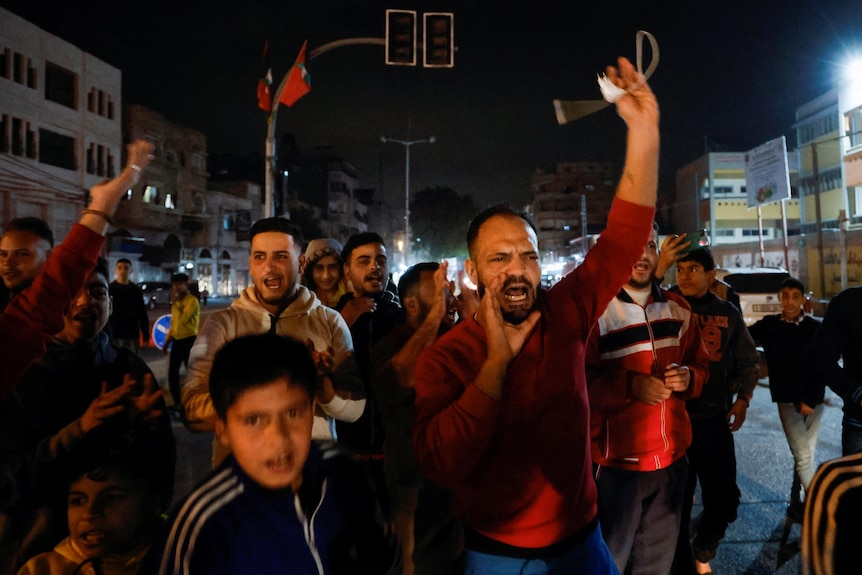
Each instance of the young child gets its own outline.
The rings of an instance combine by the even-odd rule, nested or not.
[[[376,503],[361,466],[331,442],[312,442],[311,437],[318,374],[310,352],[304,344],[290,338],[266,334],[240,337],[227,343],[215,356],[210,379],[210,391],[217,416],[216,435],[231,451],[231,455],[176,506],[172,516],[146,557],[140,573],[179,574],[206,574],[210,573],[259,574],[388,573],[397,568],[394,542],[388,540],[376,520]]]
[[[19,570],[18,575],[137,575],[142,560],[159,527],[163,524],[161,513],[170,498],[172,478],[166,478],[166,469],[160,460],[161,455],[126,443],[120,450],[102,446],[93,446],[84,456],[77,458],[70,472],[71,481],[68,494],[67,516],[69,535],[51,550],[33,557]]]

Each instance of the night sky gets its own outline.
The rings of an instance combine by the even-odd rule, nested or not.
[[[534,169],[551,167],[559,161],[612,161],[619,170],[624,146],[624,126],[612,107],[564,127],[555,121],[552,99],[600,99],[594,76],[621,54],[634,60],[636,31],[643,28],[657,36],[662,59],[651,81],[662,110],[661,192],[672,192],[676,169],[707,151],[742,151],[784,134],[792,145],[795,108],[828,90],[844,56],[862,46],[862,13],[858,2],[830,0],[795,2],[725,0],[721,2],[586,2],[538,0],[515,2],[317,0],[308,2],[262,0],[225,3],[192,1],[88,2],[84,12],[73,3],[0,0],[0,5],[123,70],[123,102],[147,105],[174,122],[200,130],[208,137],[209,153],[263,154],[267,115],[256,106],[256,83],[266,70],[261,54],[266,38],[276,85],[291,66],[304,38],[312,48],[345,37],[383,37],[385,8],[455,11],[456,68],[444,70],[385,66],[382,46],[340,47],[308,63],[313,91],[291,108],[279,107],[277,133],[291,132],[302,149],[328,145],[358,169],[362,186],[382,190],[382,199],[397,204],[403,200],[404,146],[380,143],[380,134],[404,140],[436,135],[437,142],[411,148],[411,190],[444,185],[474,196],[480,205],[505,200],[521,204],[529,200],[529,181]]]

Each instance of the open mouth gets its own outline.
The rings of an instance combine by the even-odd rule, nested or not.
[[[271,471],[277,473],[287,473],[293,469],[293,458],[289,455],[283,455],[266,461],[266,467]]]
[[[278,289],[281,284],[280,278],[272,277],[268,277],[263,280],[264,286],[269,289]]]
[[[97,546],[101,545],[104,541],[106,537],[106,533],[102,531],[96,530],[91,530],[83,533],[79,536],[81,542],[88,546]]]
[[[527,290],[526,286],[509,286],[503,293],[505,299],[509,302],[513,303],[517,303],[523,301],[527,299]]]

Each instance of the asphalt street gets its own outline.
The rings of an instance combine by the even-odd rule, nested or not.
[[[790,575],[799,573],[799,544],[801,525],[787,523],[785,517],[792,479],[792,458],[778,417],[776,405],[771,402],[768,386],[768,377],[760,380],[743,426],[735,435],[738,467],[738,483],[742,496],[738,519],[730,527],[711,565],[716,575]],[[179,498],[210,471],[212,433],[190,433],[179,420],[175,420],[174,429],[178,443],[178,460],[175,492]],[[841,455],[841,399],[827,389],[826,405],[819,434],[816,459],[818,464]],[[167,357],[154,347],[143,349],[141,354],[153,370],[167,397]],[[202,308],[203,319],[213,311],[228,306],[228,299],[210,300],[208,307]],[[170,311],[159,308],[151,312],[151,320]],[[693,515],[699,514],[700,506],[696,501]]]

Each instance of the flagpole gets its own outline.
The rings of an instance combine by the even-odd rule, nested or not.
[[[273,195],[276,158],[275,135],[276,118],[281,96],[286,86],[290,71],[293,65],[283,77],[273,97],[272,109],[267,118],[268,125],[267,130],[265,152],[266,156],[265,177],[265,217],[272,217],[274,213],[274,199]],[[339,47],[354,45],[385,45],[385,38],[358,37],[333,41],[316,48],[309,53],[308,59],[312,60],[322,54]]]

